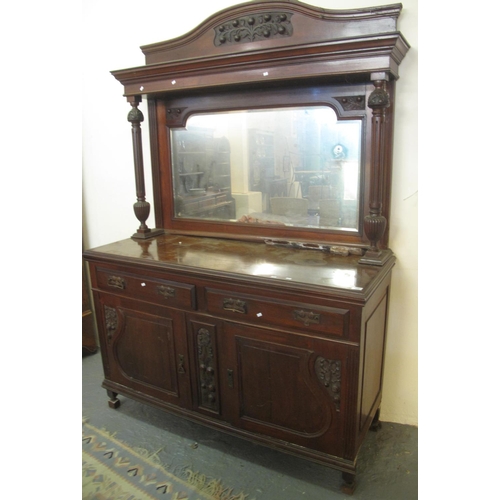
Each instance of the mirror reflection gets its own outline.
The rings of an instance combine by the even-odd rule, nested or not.
[[[223,112],[208,114],[196,114],[189,117],[186,128],[172,130],[172,161],[174,181],[174,205],[176,217],[225,221],[249,224],[263,224],[353,230],[358,230],[362,125],[360,119],[339,121],[333,109],[326,106]]]

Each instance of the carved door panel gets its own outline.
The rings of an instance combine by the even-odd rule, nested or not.
[[[108,379],[167,402],[184,406],[190,406],[190,395],[187,348],[185,337],[184,316],[182,312],[147,304],[138,305],[132,301],[118,297],[101,295],[98,312],[100,322],[101,346],[105,344],[103,355],[105,374]]]
[[[192,358],[192,380],[193,408],[202,413],[217,418],[222,416],[221,396],[220,385],[220,371],[218,361],[218,339],[221,333],[221,329],[222,321],[208,317],[191,315],[188,319],[188,334]]]
[[[324,339],[313,338],[305,335],[291,334],[229,323],[224,323],[224,335],[220,337],[220,348],[221,383],[225,402],[228,406],[229,417],[233,424],[250,431],[268,435],[292,443],[339,456],[343,455],[350,439],[346,429],[348,413],[352,411],[351,405],[352,397],[348,376],[352,373],[354,356],[349,357],[351,347]]]

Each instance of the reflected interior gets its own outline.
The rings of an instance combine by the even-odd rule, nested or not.
[[[252,224],[261,224],[300,227],[333,228],[350,231],[358,230],[362,123],[360,119],[338,120],[335,111],[327,106],[237,111],[190,115],[185,128],[172,129],[172,159],[174,182],[174,205],[176,218],[204,219]]]

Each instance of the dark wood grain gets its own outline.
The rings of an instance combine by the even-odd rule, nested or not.
[[[162,235],[153,239],[146,259],[139,241],[130,239],[85,252],[90,265],[106,377],[103,386],[115,393],[123,394],[215,427],[351,473],[355,472],[356,457],[368,428],[380,405],[388,293],[393,259],[383,266],[367,267],[359,264],[356,256],[342,257],[315,251],[275,247],[253,242]],[[168,299],[154,292],[159,283],[172,289]],[[334,282],[332,271],[351,276],[353,281]],[[272,268],[274,273],[257,275],[256,270]]]
[[[354,492],[357,456],[369,427],[376,428],[379,421],[391,274],[396,259],[387,246],[389,233],[395,93],[398,67],[410,47],[396,27],[402,4],[339,11],[317,8],[294,0],[274,1],[259,0],[223,9],[182,37],[141,47],[146,58],[145,66],[113,71],[133,109],[129,119],[132,124],[137,195],[136,214],[142,224],[134,237],[83,252],[89,264],[104,372],[103,387],[108,391],[110,407],[119,408],[120,394],[232,434],[338,469],[343,473],[344,493]],[[305,227],[270,226],[177,217],[174,208],[171,130],[183,126],[193,113],[324,104],[334,110],[339,120],[359,119],[363,123],[361,180],[358,230],[344,231]],[[139,105],[143,96],[147,96],[157,231],[148,229],[149,204],[145,199]]]
[[[387,248],[390,220],[394,80],[398,78],[398,66],[410,47],[396,28],[401,4],[343,11],[322,9],[293,1],[282,2],[256,1],[223,10],[189,33],[179,38],[142,47],[147,62],[142,67],[113,71],[113,75],[122,83],[128,100],[135,106],[143,95],[148,96],[154,187],[155,213],[158,227],[184,233],[233,235],[237,238],[256,237],[299,238],[310,241],[324,241],[363,246],[370,249],[368,264],[379,264],[383,261],[378,252]],[[169,128],[182,126],[188,116],[195,112],[236,109],[255,109],[265,107],[271,103],[275,106],[323,103],[333,107],[341,119],[348,116],[366,117],[363,149],[365,153],[361,177],[362,199],[358,232],[258,228],[249,228],[237,223],[200,224],[196,221],[175,218],[172,196],[171,146]],[[252,40],[244,38],[239,43],[216,45],[213,40],[221,26],[248,24],[249,19],[265,23],[266,14],[273,24],[282,12],[286,13],[287,21],[293,24],[293,35]],[[380,80],[384,82],[388,102],[386,107],[370,106],[369,100]],[[351,108],[335,98],[357,96],[362,98],[364,106]],[[139,174],[138,204],[146,206]],[[142,228],[135,234],[142,237],[155,236],[154,232]]]

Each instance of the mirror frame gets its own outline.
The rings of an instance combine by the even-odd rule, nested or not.
[[[155,214],[157,223],[175,233],[188,234],[206,234],[243,239],[287,240],[310,241],[325,243],[359,244],[363,235],[363,219],[368,213],[368,208],[365,202],[369,193],[368,184],[364,180],[369,177],[371,163],[365,154],[369,143],[368,139],[371,133],[371,123],[367,118],[367,97],[372,89],[363,84],[347,85],[318,84],[313,87],[309,86],[283,86],[279,88],[256,91],[252,88],[229,91],[212,91],[199,96],[189,95],[155,99],[149,106],[155,107],[158,132],[156,143],[158,144],[158,161],[154,166],[160,181],[160,192],[154,197],[165,201]],[[174,209],[173,184],[171,131],[186,126],[188,118],[194,114],[241,110],[256,110],[300,106],[327,106],[335,112],[338,121],[354,119],[359,119],[362,123],[362,132],[359,203],[358,230],[324,229],[310,227],[270,226],[229,221],[176,217]],[[357,103],[349,106],[342,105],[342,99]],[[167,112],[176,109],[175,113]]]
[[[397,21],[402,8],[401,4],[345,10],[332,10],[311,6],[295,0],[256,0],[223,9],[181,37],[141,47],[147,62],[141,67],[112,71],[113,76],[123,84],[125,96],[132,107],[127,119],[132,125],[137,200],[133,210],[141,224],[132,238],[147,239],[165,231],[212,236],[253,239],[277,238],[281,239],[357,246],[365,249],[364,263],[382,266],[389,256],[387,246],[390,217],[390,193],[392,170],[393,117],[395,84],[400,64],[410,46],[397,29]],[[224,106],[236,106],[235,100],[243,95],[245,104],[255,100],[261,108],[269,98],[284,103],[287,99],[297,106],[307,95],[311,100],[318,88],[334,90],[328,101],[340,114],[350,112],[361,94],[359,85],[364,88],[365,135],[363,172],[364,180],[360,211],[363,217],[359,233],[352,235],[333,230],[288,229],[284,232],[273,228],[244,227],[236,224],[219,224],[204,220],[180,222],[172,217],[172,191],[170,170],[168,129],[189,114],[185,108],[200,110],[218,96],[225,94]],[[156,229],[150,229],[146,223],[151,207],[146,200],[142,153],[141,122],[145,119],[139,108],[143,96],[148,102]],[[223,110],[219,99],[217,111]]]

